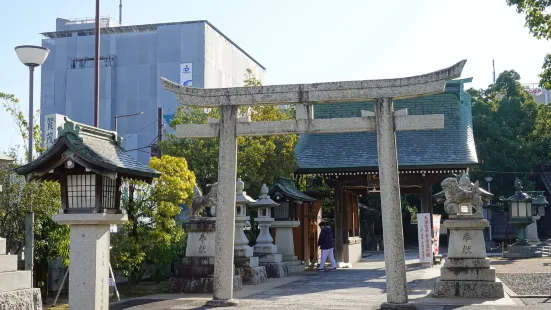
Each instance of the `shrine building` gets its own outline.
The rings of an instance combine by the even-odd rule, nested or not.
[[[464,85],[472,81],[472,78],[448,81],[443,93],[414,98],[394,101],[396,115],[402,114],[415,115],[444,114],[444,130],[398,131],[396,135],[401,194],[419,194],[421,203],[420,213],[433,213],[432,187],[437,185],[446,177],[461,173],[478,164],[472,125],[471,96],[465,92]],[[353,133],[319,134],[301,134],[296,149],[298,168],[295,173],[296,177],[323,178],[335,191],[335,257],[340,261],[353,263],[361,260],[362,248],[360,234],[359,205],[358,196],[379,192],[377,141],[376,132],[359,132]],[[358,117],[374,112],[373,102],[356,102],[347,104],[339,103],[314,104],[314,115],[315,119]],[[301,246],[296,252],[303,255],[298,258],[310,263],[314,259],[317,245]],[[310,218],[320,218],[320,202],[307,204],[313,209]],[[301,233],[306,235],[312,230],[306,229]],[[311,236],[309,243],[317,239]],[[307,248],[314,251],[302,251]]]

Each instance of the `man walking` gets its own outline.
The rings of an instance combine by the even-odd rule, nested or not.
[[[334,257],[333,244],[333,234],[331,229],[324,221],[319,224],[321,230],[318,241],[318,245],[322,251],[321,260],[318,271],[325,271],[325,263],[328,257],[329,257],[331,264],[331,270],[337,270],[337,265]]]

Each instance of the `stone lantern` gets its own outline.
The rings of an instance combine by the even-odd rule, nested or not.
[[[159,177],[160,173],[130,157],[122,147],[122,139],[117,138],[117,133],[77,123],[65,118],[65,124],[58,128],[58,138],[50,148],[35,160],[15,170],[18,174],[26,176],[27,180],[50,180],[59,182],[61,190],[61,209],[59,214],[53,216],[53,220],[60,224],[69,224],[71,228],[70,237],[69,307],[76,309],[99,309],[108,307],[109,275],[110,225],[122,223],[128,219],[120,207],[122,178],[128,178],[152,183],[153,178]]]
[[[528,258],[541,256],[541,253],[536,253],[536,246],[532,246],[526,239],[525,228],[533,222],[532,213],[532,197],[528,194],[522,191],[522,183],[517,177],[514,184],[517,192],[508,198],[502,198],[501,200],[509,204],[509,222],[516,226],[518,230],[518,237],[516,242],[509,247],[508,251],[504,253],[504,257],[509,258]]]
[[[235,238],[234,244],[235,254],[236,258],[241,257],[251,258],[253,255],[253,249],[248,245],[249,241],[244,232],[245,227],[247,222],[250,218],[247,214],[247,205],[256,201],[247,195],[243,190],[244,188],[244,182],[239,178],[236,184],[236,203]],[[258,260],[256,264],[258,266]]]
[[[525,231],[525,237],[528,242],[533,245],[538,245],[540,242],[538,234],[537,225],[537,221],[543,216],[545,216],[545,208],[548,203],[544,195],[544,191],[535,191],[526,193],[532,197],[532,223],[526,226]]]
[[[275,221],[272,217],[272,208],[278,206],[279,204],[273,201],[268,194],[269,192],[268,188],[265,183],[261,188],[261,194],[255,203],[250,204],[251,207],[255,207],[258,211],[255,220],[258,224],[260,231],[259,235],[256,240],[256,244],[254,247],[255,256],[258,256],[260,264],[266,266],[268,277],[281,277],[286,276],[288,272],[287,265],[282,262],[282,255],[277,252],[277,246],[272,242],[274,241],[270,233],[271,224]]]
[[[245,231],[245,227],[250,218],[247,214],[247,205],[256,202],[253,198],[249,197],[244,190],[244,182],[239,178],[236,184],[236,209],[234,249],[234,264],[236,268],[236,274],[241,275],[243,284],[252,285],[262,283],[267,281],[266,267],[262,266],[259,266],[259,258],[254,256],[253,255],[253,248],[248,245],[249,241],[244,232]]]

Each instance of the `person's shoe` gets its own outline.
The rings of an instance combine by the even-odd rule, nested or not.
[[[326,271],[324,270],[326,269],[317,269],[317,271],[322,272]]]
[[[337,267],[333,268],[329,269],[332,271],[338,270],[337,269]]]

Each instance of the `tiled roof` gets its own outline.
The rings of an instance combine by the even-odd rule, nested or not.
[[[91,165],[90,167],[98,167],[105,171],[113,172],[121,174],[127,177],[141,178],[147,180],[160,176],[159,172],[141,163],[130,156],[126,152],[117,141],[114,133],[88,126],[72,122],[68,124],[75,124],[80,127],[80,131],[69,130],[64,131],[58,138],[53,146],[32,162],[16,169],[17,174],[26,175],[61,157],[66,150],[71,150],[83,161]]]
[[[414,168],[463,167],[474,165],[478,162],[472,128],[471,99],[469,95],[463,91],[463,83],[471,80],[453,80],[447,83],[444,93],[417,98],[400,100],[395,101],[395,110],[407,108],[409,115],[444,114],[445,129],[441,130],[407,131],[397,132],[396,139],[399,165],[403,168],[410,167]],[[296,173],[308,173],[312,172],[374,170],[378,166],[376,134],[372,131],[363,133],[317,134],[301,134],[295,150],[299,167]],[[347,103],[325,104],[315,105],[314,112],[314,118],[355,117],[359,117],[362,110],[373,111],[373,102]]]
[[[275,192],[280,191],[289,198],[299,201],[304,201],[309,202],[317,200],[303,193],[297,189],[293,181],[289,178],[279,177],[276,181],[270,190],[268,195],[272,196]]]

